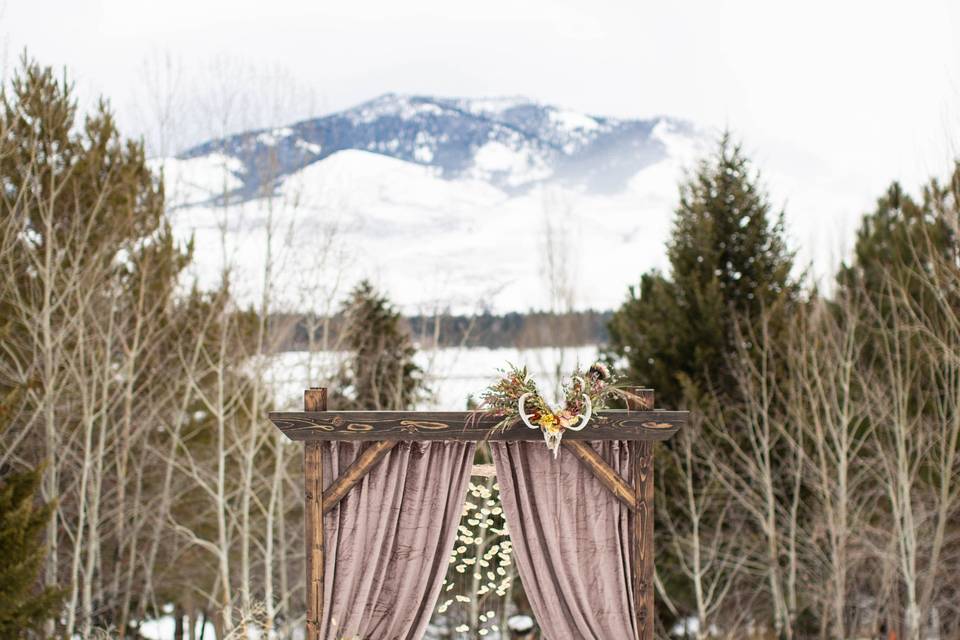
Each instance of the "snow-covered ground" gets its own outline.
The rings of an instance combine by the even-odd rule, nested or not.
[[[144,621],[139,628],[140,636],[149,640],[176,640],[176,618],[173,614],[173,605],[168,604],[163,607],[164,615],[158,618]],[[195,622],[194,637],[198,638],[202,637],[209,640],[216,640],[215,626],[212,622],[199,620]],[[187,625],[189,621],[185,616],[183,623]]]
[[[474,348],[448,348],[418,351],[416,361],[427,374],[427,381],[434,397],[420,409],[464,410],[469,395],[476,396],[497,377],[497,371],[510,363],[528,368],[537,381],[544,395],[552,400],[558,377],[568,377],[577,364],[587,367],[596,360],[598,350],[595,345],[576,348],[500,349]],[[340,355],[333,352],[308,353],[304,352],[286,352],[270,358],[269,375],[276,389],[276,397],[281,410],[298,410],[302,405],[303,389],[325,383],[325,372],[333,371]]]

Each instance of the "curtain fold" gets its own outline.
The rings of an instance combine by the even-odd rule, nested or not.
[[[541,442],[493,442],[491,446],[503,505],[518,571],[532,608],[546,640],[628,640],[637,637],[636,613],[631,576],[632,558],[630,541],[632,517],[628,508],[620,503],[575,456],[561,447],[557,460]],[[632,447],[625,441],[598,441],[589,443],[612,468],[625,479],[633,478]]]
[[[324,615],[319,636],[325,640],[420,640],[429,621],[442,584],[462,510],[476,443],[446,442],[399,442],[324,518]],[[357,458],[368,444],[348,442],[328,442],[323,449],[324,489]]]

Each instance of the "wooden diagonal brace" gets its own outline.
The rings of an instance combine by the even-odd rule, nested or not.
[[[573,454],[592,471],[599,481],[622,503],[632,511],[636,509],[636,500],[634,491],[630,485],[596,453],[589,443],[584,441],[573,441],[563,440],[562,445]]]
[[[588,442],[564,439],[561,444],[572,453],[593,472],[598,479],[618,500],[632,511],[636,511],[638,507],[638,493],[641,489],[639,483],[636,490],[615,471],[595,452]],[[626,398],[629,411],[649,411],[653,409],[654,403],[653,389],[631,388]]]
[[[397,440],[387,441],[375,441],[359,455],[356,460],[339,475],[336,479],[323,493],[323,513],[325,514],[334,508],[346,495],[377,463],[383,457],[399,442]]]

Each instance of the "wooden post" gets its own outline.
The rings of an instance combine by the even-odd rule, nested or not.
[[[634,441],[634,485],[636,505],[634,513],[634,546],[633,581],[637,619],[637,631],[639,640],[653,640],[655,624],[654,599],[655,594],[654,579],[654,554],[653,545],[654,523],[654,478],[653,441]],[[628,409],[645,411],[654,409],[654,391],[650,389],[631,389],[636,397],[627,401]]]
[[[323,494],[322,441],[305,442],[304,455],[305,521],[306,571],[306,640],[319,640],[320,626],[323,613],[324,545],[323,522]],[[311,388],[304,391],[304,412],[327,411],[327,388]]]

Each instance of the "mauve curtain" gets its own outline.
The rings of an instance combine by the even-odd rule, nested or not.
[[[420,640],[429,621],[442,584],[462,510],[476,443],[444,442],[400,442],[324,518],[325,553],[323,619],[319,636],[325,640],[358,639],[367,640]],[[324,487],[348,467],[367,444],[333,441],[323,447]]]
[[[534,613],[546,640],[629,640],[637,637],[635,609],[631,579],[630,511],[617,500],[575,456],[561,447],[557,460],[542,442],[491,443],[502,502],[519,574]],[[632,451],[627,441],[598,441],[589,443],[613,469],[626,479],[632,478]]]

